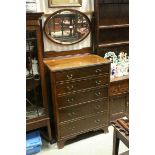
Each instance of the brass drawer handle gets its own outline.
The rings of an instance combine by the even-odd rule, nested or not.
[[[71,75],[67,75],[68,80],[69,79],[72,79],[73,75],[74,74],[69,74]]]
[[[99,92],[95,93],[96,96],[100,96],[101,94],[101,92]]]
[[[101,73],[102,70],[100,69],[96,69],[95,73],[96,72],[97,73]]]
[[[100,85],[102,81],[100,79],[99,81],[95,81],[95,83],[99,85],[99,83]]]
[[[70,127],[67,129],[71,130],[74,130],[75,128],[75,126]]]
[[[98,123],[100,122],[100,119],[98,119],[93,122]]]
[[[67,86],[68,91],[69,90],[72,90],[74,87],[72,84],[71,86]]]
[[[95,109],[100,109],[101,107],[101,105],[97,105],[96,104]]]
[[[67,102],[73,102],[74,100],[74,98],[69,98],[68,97]]]
[[[72,113],[68,113],[68,116],[73,116],[77,113],[74,112],[70,112]]]
[[[112,93],[116,93],[120,91],[119,90],[117,87],[112,89]]]

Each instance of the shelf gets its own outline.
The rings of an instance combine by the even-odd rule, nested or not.
[[[47,126],[47,121],[48,121],[51,119],[46,115],[42,116],[41,116],[37,118],[31,119],[26,120],[26,131],[28,131],[40,128],[46,126]]]
[[[111,4],[129,4],[129,0],[99,0],[98,5],[102,5]]]
[[[128,28],[129,26],[129,24],[123,24],[119,25],[109,25],[103,26],[99,26],[99,29],[105,29],[118,28]]]
[[[98,48],[105,47],[110,47],[114,46],[127,45],[129,44],[129,41],[125,41],[123,42],[117,42],[113,43],[101,44],[97,45],[100,47]]]
[[[35,52],[33,50],[26,50],[27,53]]]
[[[125,75],[127,76],[115,77],[110,79],[110,82],[115,82],[123,80],[129,79],[129,75]]]
[[[26,91],[30,91],[36,88],[41,84],[40,79],[34,79],[33,77],[31,78],[26,78]]]
[[[26,41],[32,41],[37,40],[37,38],[27,38]]]

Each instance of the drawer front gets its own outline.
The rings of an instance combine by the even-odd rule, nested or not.
[[[60,126],[60,134],[61,138],[75,134],[79,134],[78,133],[87,131],[92,129],[95,128],[109,124],[108,123],[108,113],[106,112],[102,113],[101,113],[94,116],[85,118],[72,122],[61,125]]]
[[[82,117],[93,114],[96,114],[98,112],[102,112],[106,110],[107,112],[108,108],[108,100],[106,99],[100,99],[102,100],[91,101],[93,102],[88,102],[83,104],[77,105],[74,106],[61,109],[59,109],[59,121],[62,122],[70,120],[77,118]]]
[[[110,98],[110,104],[109,102],[110,106],[110,118],[111,122],[113,120],[115,120],[121,117],[125,116],[126,109],[127,95],[128,94],[124,94],[122,95],[114,96]]]
[[[59,108],[64,107],[65,107],[77,104],[86,102],[102,98],[108,97],[108,87],[103,87],[96,89],[92,89],[88,91],[79,92],[75,93],[72,93],[68,95],[59,96],[57,99],[57,103]]]
[[[90,77],[94,75],[98,75],[109,74],[110,69],[110,65],[108,64],[103,64],[105,65],[100,65],[96,66],[88,67],[73,69],[68,70],[64,71],[59,71],[55,73],[55,76],[56,82],[64,81],[68,81],[76,79],[83,77]]]
[[[110,96],[118,94],[124,93],[129,91],[129,80],[125,80],[121,81],[112,83],[110,83]]]
[[[76,81],[63,84],[57,84],[56,87],[56,93],[59,94],[65,94],[71,92],[78,91],[80,90],[89,88],[94,87],[105,85],[107,84],[108,86],[109,82],[110,79],[108,78],[111,76],[107,75],[103,75],[102,77],[91,78],[80,80],[78,80]]]

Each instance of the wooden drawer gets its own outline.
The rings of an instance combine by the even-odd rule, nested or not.
[[[119,81],[110,83],[110,96],[116,95],[119,94],[125,93],[129,91],[129,80],[127,79],[128,80]]]
[[[65,108],[59,109],[59,122],[62,122],[70,120],[81,117],[93,114],[100,112],[102,112],[106,110],[108,110],[108,99],[99,99],[101,100],[97,100],[89,102],[82,104],[77,105]]]
[[[57,99],[57,103],[59,108],[64,107],[65,107],[77,104],[86,102],[102,98],[108,97],[108,87],[100,87],[100,88],[88,90],[86,91],[76,92],[78,93],[72,93],[68,95],[59,96]]]
[[[122,117],[125,116],[126,109],[127,95],[128,94],[121,94],[123,95],[119,95],[111,97],[110,98],[110,102],[109,100],[110,104],[110,120],[112,121]]]
[[[108,113],[106,112],[102,113],[101,113],[91,117],[83,118],[79,120],[78,120],[68,123],[60,125],[60,136],[61,138],[69,136],[80,133],[90,130],[94,128],[100,127],[108,124]]]
[[[103,64],[105,65],[100,65],[89,67],[80,68],[67,70],[59,71],[55,73],[55,76],[56,82],[65,81],[75,80],[76,79],[86,77],[92,77],[94,75],[98,75],[109,74],[110,70],[109,64]]]
[[[64,83],[60,84],[57,84],[56,87],[56,93],[59,94],[65,94],[69,92],[72,92],[90,88],[99,86],[108,85],[110,80],[109,77],[109,75],[102,75],[104,76],[94,78],[90,78],[79,80],[75,80],[77,81],[70,82],[63,84]]]

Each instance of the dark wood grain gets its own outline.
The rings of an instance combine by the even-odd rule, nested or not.
[[[110,62],[98,56],[92,55],[86,55],[82,56],[72,57],[43,61],[48,67],[50,71],[51,85],[51,90],[53,102],[54,116],[55,122],[55,126],[57,138],[57,143],[59,148],[63,148],[65,143],[68,139],[72,139],[80,134],[90,131],[101,130],[106,130],[109,124],[109,98],[110,68]]]
[[[128,56],[129,54],[129,0],[94,0],[94,16],[95,34],[93,35],[95,39],[94,42],[94,52],[99,55],[103,57],[105,56],[105,53],[110,52],[115,52],[117,56],[118,56],[121,51],[125,52]],[[111,79],[110,84],[110,119],[113,120],[120,117],[124,116],[128,113],[129,115],[129,110],[128,112],[129,106],[129,77],[127,76],[123,76],[123,77]]]
[[[95,36],[94,34],[95,40],[94,46],[95,50],[95,54],[96,53],[100,55],[100,51],[104,50],[104,48],[109,47],[116,46],[120,46],[124,45],[129,44],[129,1],[127,0],[95,0],[94,3],[94,18],[95,32]]]

